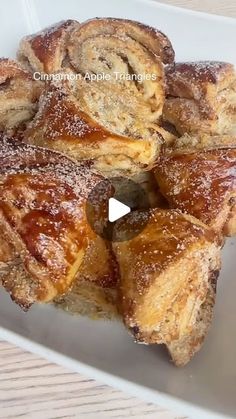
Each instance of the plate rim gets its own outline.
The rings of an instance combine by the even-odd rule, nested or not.
[[[187,414],[196,419],[235,419],[231,416],[225,415],[207,408],[203,408],[192,403],[160,391],[149,388],[107,372],[63,354],[44,345],[36,342],[27,337],[12,331],[4,327],[0,326],[0,338],[27,351],[42,357],[53,363],[60,365],[70,370],[81,374],[124,392],[126,392],[132,396],[140,399],[146,402],[158,405],[177,414],[185,415]]]

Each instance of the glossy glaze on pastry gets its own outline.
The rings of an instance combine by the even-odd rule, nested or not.
[[[229,136],[213,136],[203,135],[201,136],[186,136],[176,142],[176,147],[171,150],[162,157],[155,171],[156,178],[158,182],[161,192],[166,198],[172,208],[178,208],[183,211],[196,217],[219,232],[229,236],[236,235],[236,138]]]
[[[45,29],[35,34],[24,37],[20,43],[18,53],[18,59],[29,71],[33,72],[52,73],[61,70],[67,62],[66,60],[67,54],[67,45],[70,32],[74,27],[79,26],[78,22],[74,20],[66,20]]]
[[[92,171],[88,163],[78,166],[74,162],[59,154],[46,150],[25,145],[6,139],[2,139],[0,153],[0,223],[5,239],[14,250],[3,270],[1,277],[3,285],[9,292],[13,300],[19,303],[22,307],[26,308],[35,301],[44,302],[49,301],[68,290],[76,276],[83,259],[84,254],[89,244],[95,237],[88,224],[85,209],[86,200],[91,189],[103,178]]]
[[[50,83],[48,87],[41,97],[39,104],[39,110],[34,119],[29,125],[24,135],[24,141],[29,144],[37,145],[59,151],[77,160],[85,160],[89,159],[93,161],[96,168],[104,173],[117,174],[121,173],[132,174],[153,166],[160,151],[163,140],[160,134],[149,138],[140,138],[138,139],[113,133],[98,123],[86,113],[82,111],[76,98],[73,87],[68,81],[57,83]]]

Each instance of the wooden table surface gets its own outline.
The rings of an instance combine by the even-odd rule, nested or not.
[[[114,389],[61,367],[50,363],[39,357],[14,346],[6,342],[0,341],[0,418],[23,418],[36,419],[89,418],[93,419],[108,418],[123,418],[132,417],[136,419],[148,419],[152,418],[163,419],[181,419],[175,413],[163,408],[147,403]],[[229,16],[236,17],[236,0],[162,0],[163,3]]]

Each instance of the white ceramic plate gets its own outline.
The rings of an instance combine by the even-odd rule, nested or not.
[[[229,240],[223,252],[223,269],[218,285],[217,301],[213,325],[202,349],[188,366],[179,370],[168,362],[168,358],[162,347],[135,345],[120,323],[97,321],[71,316],[52,307],[35,307],[26,314],[10,301],[9,296],[2,291],[0,302],[0,337],[66,366],[149,401],[161,404],[168,408],[196,418],[217,418],[236,417],[236,311],[235,307],[236,293],[236,240]],[[218,59],[236,63],[236,20],[196,13],[159,4],[155,2],[144,0],[9,0],[0,2],[0,56],[14,56],[18,42],[21,36],[63,19],[72,18],[83,20],[97,16],[108,16],[130,18],[150,24],[164,31],[171,38],[177,54],[177,60]]]

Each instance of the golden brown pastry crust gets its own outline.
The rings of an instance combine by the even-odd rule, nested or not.
[[[68,49],[71,65],[86,78],[87,83],[78,83],[78,99],[83,110],[88,113],[100,123],[118,134],[139,138],[147,138],[159,133],[168,141],[172,140],[172,136],[159,126],[158,120],[162,113],[165,95],[164,69],[163,63],[174,61],[174,52],[170,42],[166,36],[157,30],[137,22],[123,19],[103,18],[89,20],[71,32]],[[91,81],[90,77],[95,77],[95,81]],[[105,75],[105,79],[98,78]]]
[[[144,138],[159,134],[168,142],[173,140],[173,136],[167,131],[158,125],[157,120],[161,115],[165,96],[164,74],[162,62],[167,64],[174,61],[174,51],[169,40],[163,33],[149,26],[133,21],[122,19],[103,18],[89,20],[81,25],[75,21],[65,21],[34,35],[25,37],[21,42],[18,54],[18,58],[29,70],[44,73],[54,73],[62,70],[83,78],[87,77],[85,82],[79,81],[77,96],[81,110],[87,113],[101,125],[105,127],[110,131],[127,137]],[[89,83],[87,78],[97,74],[111,77],[103,82],[99,80]],[[128,80],[126,76],[139,78]],[[116,78],[115,73],[124,76]]]
[[[174,57],[174,53],[170,42],[166,36],[160,32],[142,24],[132,21],[121,19],[104,18],[90,20],[72,30],[68,46],[68,50],[71,64],[78,72],[84,75],[95,75],[104,74],[109,78],[105,80],[104,84],[108,85],[111,92],[116,84],[123,87],[123,94],[128,101],[130,96],[139,103],[148,104],[150,114],[149,118],[156,119],[161,116],[164,100],[164,74],[162,62],[172,62]],[[142,77],[142,79],[127,79],[126,76],[135,77]]]
[[[117,83],[105,81],[96,81],[87,82],[82,79],[78,82],[74,93],[79,106],[81,110],[90,115],[96,122],[115,134],[138,139],[146,139],[162,137],[166,143],[170,143],[177,137],[161,126],[158,119],[161,111],[158,106],[163,106],[163,100],[158,101],[157,106],[147,100],[141,92],[122,84],[117,81]],[[163,80],[157,83],[163,88]]]
[[[77,79],[71,83],[64,81],[61,89],[51,85],[46,87],[46,91],[41,99],[39,112],[25,134],[25,139],[27,143],[45,146],[63,152],[77,159],[93,159],[99,171],[110,172],[114,174],[133,174],[143,169],[151,169],[155,163],[163,139],[168,142],[176,138],[157,123],[161,114],[164,102],[164,72],[162,62],[173,62],[174,53],[168,38],[160,32],[136,22],[120,19],[105,18],[92,20],[80,25],[73,21],[68,21],[22,41],[21,49],[26,46],[37,55],[38,62],[33,62],[34,68],[40,69],[40,65],[47,66],[47,71],[57,71],[63,68],[64,76],[74,76],[77,70]],[[102,73],[111,77],[108,81],[84,79],[86,74],[92,75]],[[143,80],[114,79],[115,72],[125,76],[143,76]],[[28,60],[32,60],[28,50]],[[65,51],[69,52],[65,61]],[[146,79],[147,74],[152,79]]]
[[[64,60],[66,59],[67,51],[67,43],[69,34],[73,27],[79,26],[78,22],[74,20],[66,20],[45,29],[35,34],[24,37],[21,41],[18,52],[18,59],[26,68],[34,72],[51,73],[61,70],[64,64]]]
[[[117,286],[119,277],[118,274],[118,266],[111,248],[111,243],[104,241],[101,237],[97,236],[87,249],[77,277],[70,291],[55,301],[57,307],[65,310],[73,314],[87,315],[94,318],[111,318],[118,317],[117,306]]]
[[[205,300],[202,304],[199,311],[195,324],[193,326],[192,333],[168,344],[167,347],[175,365],[180,366],[186,365],[189,361],[194,355],[201,347],[207,333],[211,324],[213,316],[213,311],[215,303],[216,295],[216,284],[219,272],[214,270],[209,277],[208,291],[207,291]]]
[[[0,162],[0,281],[16,302],[25,310],[34,302],[52,302],[68,311],[98,317],[123,317],[125,324],[139,343],[165,343],[176,365],[185,365],[201,346],[211,322],[220,262],[219,251],[220,241],[218,233],[236,234],[236,187],[235,174],[236,142],[232,135],[236,128],[236,78],[233,66],[225,63],[174,63],[174,51],[168,38],[159,31],[140,23],[123,19],[102,18],[88,21],[81,25],[77,21],[68,20],[22,40],[18,56],[24,67],[10,60],[0,60],[0,130],[16,134],[16,140],[1,137]],[[114,242],[112,246],[94,233],[87,223],[85,207],[88,194],[102,178],[93,168],[111,175],[118,174],[137,175],[133,180],[140,184],[148,195],[152,209],[128,215],[121,223],[134,228],[141,219],[147,219],[146,228],[136,237],[125,242]],[[75,82],[46,83],[37,114],[23,135],[26,145],[17,141],[18,132],[35,114],[42,84],[34,81],[32,75],[34,71],[49,73],[62,71],[64,75],[107,74],[111,76],[110,80],[95,82],[80,79]],[[175,139],[177,134],[165,129],[165,121],[174,124],[179,133],[187,132],[228,133],[228,136],[194,136]],[[124,75],[153,74],[156,79],[136,81],[123,78],[115,80],[114,71]],[[165,77],[163,64],[169,64],[166,68],[168,97],[164,109],[164,124],[162,114],[165,97]],[[199,220],[178,210],[159,210],[169,205],[195,215]],[[53,149],[82,162],[78,165],[72,160],[48,149]],[[172,147],[163,154],[163,142]],[[161,188],[153,180],[153,172]],[[30,144],[48,148],[38,148]]]
[[[32,75],[17,62],[13,60],[2,58],[0,61],[0,131],[13,133],[22,126],[29,120],[32,119],[37,110],[37,104],[42,88],[41,83],[33,80]]]
[[[152,210],[148,212],[131,213],[123,222],[134,225],[144,217],[148,217],[148,223],[143,232],[131,240],[112,244],[120,267],[121,280],[120,285],[120,311],[127,326],[138,342],[172,345],[180,344],[188,339],[192,343],[188,347],[184,362],[185,364],[199,348],[199,342],[194,341],[194,333],[202,306],[206,301],[211,285],[211,279],[213,272],[218,271],[220,266],[218,238],[203,224],[193,217],[185,215],[178,211],[164,210]],[[174,359],[177,364],[183,363],[178,352],[173,349]],[[183,344],[182,350],[186,349]]]
[[[168,64],[174,62],[174,58],[175,54],[170,41],[167,36],[157,29],[133,20],[113,18],[96,18],[84,22],[80,26],[80,28],[75,28],[70,38],[70,57],[74,58],[74,39],[76,35],[80,38],[75,43],[80,44],[86,41],[87,39],[102,35],[102,36],[117,37],[124,37],[133,39],[157,57],[159,57],[164,64]]]
[[[117,299],[119,276],[119,269],[111,248],[111,243],[105,241],[101,238],[97,237],[88,248],[86,252],[77,277],[73,285],[71,290],[61,297],[58,298],[54,301],[57,307],[73,314],[87,315],[92,318],[113,319],[118,319],[119,315],[117,308]],[[158,190],[158,186],[153,174],[150,172],[143,172],[132,178],[133,183],[140,185],[143,189],[148,198],[139,203],[140,208],[147,209],[151,207],[155,207],[166,208],[168,204]],[[135,190],[129,190],[129,194],[135,198]]]
[[[174,124],[178,132],[182,134],[187,133],[194,133],[203,132],[215,134],[236,134],[236,73],[233,65],[228,63],[220,62],[200,62],[178,63],[166,67],[167,93],[167,99],[164,107],[163,114],[164,119]]]
[[[3,285],[9,292],[13,300],[19,303],[22,307],[26,308],[35,301],[44,302],[49,301],[69,289],[77,274],[87,247],[94,238],[94,234],[87,223],[85,207],[87,197],[92,188],[103,178],[91,170],[88,163],[78,166],[72,161],[61,155],[50,151],[29,146],[6,139],[2,139],[0,153],[0,230],[4,232],[5,240],[14,251],[5,267],[7,272],[1,277]]]
[[[206,135],[196,136],[187,136],[187,135],[176,141],[176,146],[162,157],[154,172],[160,188],[161,193],[165,196],[169,203],[171,208],[177,208],[198,218],[219,232],[230,236],[236,234],[236,216],[235,211],[236,189],[236,138],[229,136],[210,136]]]
[[[85,160],[89,159],[93,161],[96,168],[103,172],[109,172],[113,174],[120,173],[135,173],[153,166],[159,153],[163,141],[160,135],[154,138],[144,139],[139,139],[118,135],[111,132],[104,127],[100,125],[87,114],[82,111],[79,106],[76,97],[73,93],[73,88],[68,81],[57,83],[50,83],[48,87],[40,99],[39,110],[35,118],[28,127],[24,135],[24,142],[45,147],[59,151],[78,160]]]
[[[84,281],[94,282],[95,283],[102,288],[109,288],[113,289],[116,288],[118,279],[118,267],[111,247],[111,243],[98,236],[90,243],[87,249],[78,273],[77,278],[77,282]]]

